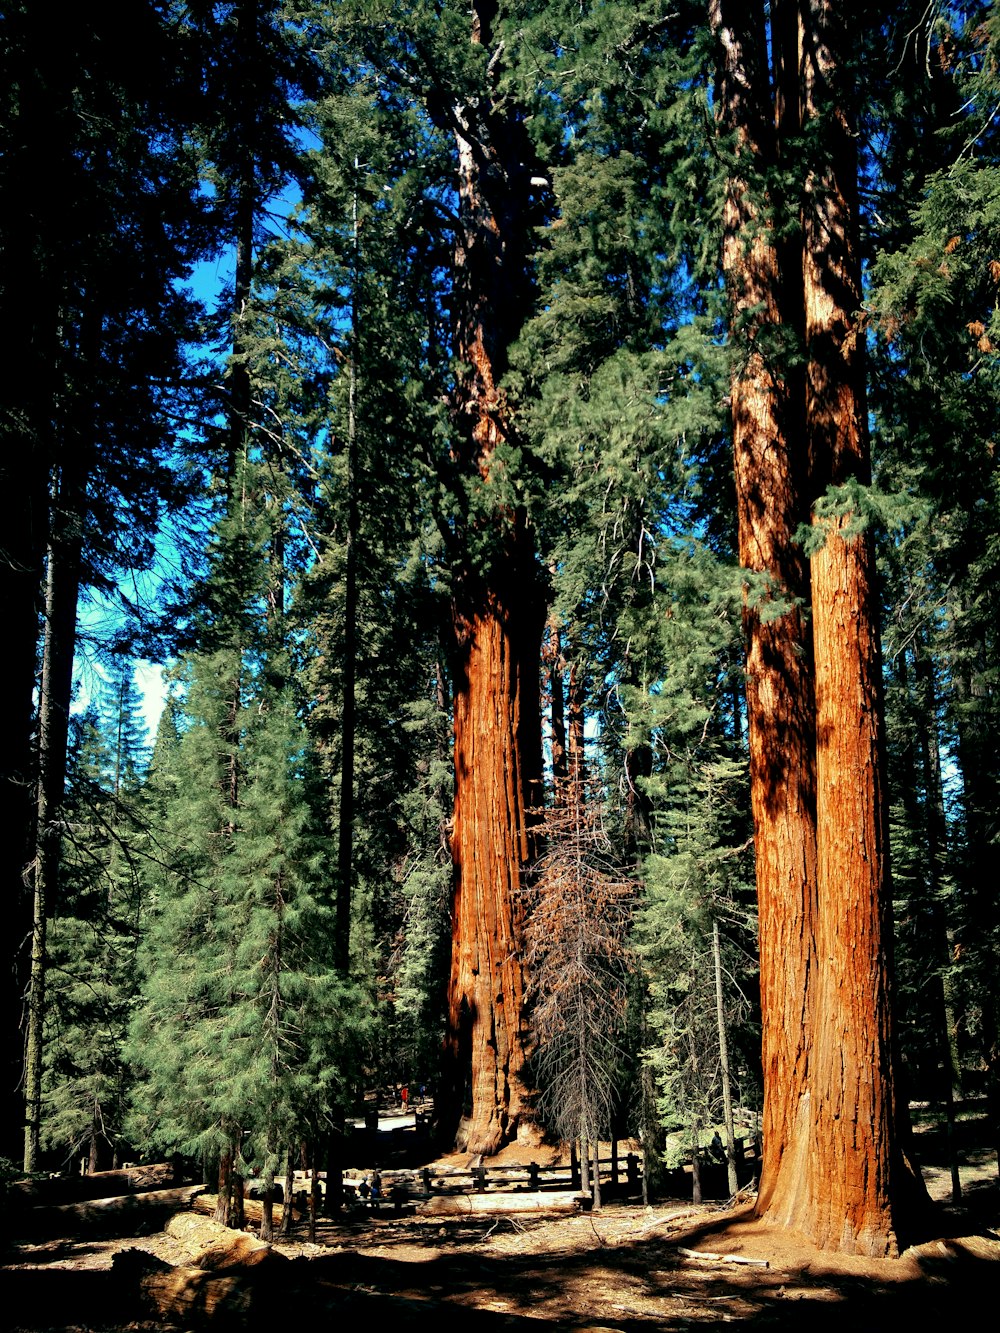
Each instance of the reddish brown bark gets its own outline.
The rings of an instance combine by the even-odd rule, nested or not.
[[[901,1150],[903,1119],[896,1104],[891,1027],[891,916],[885,764],[874,552],[870,538],[844,532],[856,516],[848,511],[829,523],[825,541],[810,561],[816,662],[818,887],[817,941],[819,961],[813,1041],[817,1147],[823,1145],[823,1176],[809,1180],[811,1232],[822,1245],[867,1255],[895,1254],[918,1184]],[[836,80],[843,64],[835,45],[847,36],[830,0],[809,0],[800,7],[800,59],[804,117],[822,121],[827,154],[823,168],[808,178],[804,214],[804,290],[807,416],[814,496],[820,499],[828,486],[870,479],[864,369],[855,141]]]
[[[868,1255],[894,1255],[919,1186],[902,1153],[893,1077],[889,896],[877,619],[870,543],[844,533],[851,516],[838,517],[807,572],[795,541],[796,529],[831,484],[867,479],[868,461],[856,230],[856,161],[844,104],[832,96],[832,8],[823,0],[771,4],[771,34],[777,99],[771,107],[762,8],[713,0],[711,17],[723,51],[719,118],[736,143],[725,217],[724,262],[741,356],[733,377],[733,428],[742,564],[756,575],[747,600],[747,690],[759,905],[765,1094],[764,1161],[758,1212],[804,1232],[824,1247]],[[766,182],[786,134],[801,116],[823,123],[824,167],[808,179],[799,256],[771,240]],[[780,329],[802,335],[807,355],[805,385],[780,375]],[[797,27],[797,59],[792,60],[791,37]]]
[[[524,982],[522,952],[521,881],[530,850],[527,817],[529,774],[523,761],[521,737],[537,720],[537,657],[534,672],[526,672],[519,637],[502,602],[493,598],[483,612],[474,616],[466,626],[463,670],[455,700],[456,793],[452,842],[455,870],[452,961],[449,1007],[451,1054],[464,1083],[467,1116],[461,1137],[471,1152],[493,1153],[515,1137],[524,1102],[525,1034],[523,1024]]]
[[[569,719],[568,744],[568,767],[570,780],[577,782],[582,781],[585,775],[585,699],[586,685],[584,671],[575,660],[570,663],[568,697]]]
[[[548,625],[548,641],[545,656],[549,677],[549,700],[551,724],[551,764],[553,781],[557,787],[568,775],[564,677],[566,664],[562,653],[561,634],[558,622],[552,618]]]
[[[492,1154],[514,1139],[525,1109],[521,884],[530,853],[529,811],[540,802],[541,744],[539,700],[539,662],[544,611],[531,531],[522,512],[494,502],[479,562],[460,571],[453,610],[457,649],[454,693],[456,794],[451,844],[454,863],[453,929],[443,1121],[461,1120],[458,1140],[472,1152]],[[474,107],[453,109],[459,176],[460,225],[455,260],[454,318],[456,355],[462,366],[455,392],[456,460],[486,498],[500,478],[497,451],[512,435],[500,382],[508,349],[526,311],[527,194],[517,193],[526,158],[517,123],[494,112],[487,96]],[[473,43],[489,45],[493,6],[481,2],[473,5]]]
[[[739,351],[732,378],[732,417],[741,565],[752,574],[744,604],[748,730],[758,892],[765,1101],[763,1130],[764,1158],[759,1205],[762,1212],[794,1189],[811,1147],[797,1133],[796,1122],[808,1093],[810,984],[816,967],[812,928],[816,896],[815,737],[811,639],[807,617],[809,574],[794,532],[807,516],[803,438],[795,384],[780,374],[780,340],[789,324],[790,299],[767,210],[775,204],[764,195],[760,181],[776,163],[776,139],[769,98],[763,15],[759,8],[728,0],[713,0],[713,20],[723,51],[719,104],[722,127],[729,135],[734,159],[725,204],[723,258]]]

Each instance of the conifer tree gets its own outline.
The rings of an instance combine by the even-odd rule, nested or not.
[[[472,1113],[462,1137],[481,1150],[494,1151],[517,1134],[523,1063],[523,978],[518,958],[520,876],[530,853],[527,811],[535,804],[541,767],[538,707],[538,656],[544,612],[541,577],[524,502],[517,492],[522,446],[501,385],[511,345],[530,307],[532,283],[528,257],[546,189],[509,70],[515,63],[517,13],[474,4],[470,33],[467,13],[450,3],[432,18],[418,6],[390,20],[379,5],[361,4],[360,46],[401,100],[419,99],[425,114],[450,146],[452,180],[438,202],[457,192],[458,209],[445,212],[452,252],[448,269],[449,321],[442,340],[451,361],[448,388],[449,421],[433,465],[444,487],[438,525],[444,545],[442,569],[452,603],[453,647],[450,656],[455,723],[455,806],[451,843],[455,866],[448,1064],[440,1101],[441,1121],[454,1128],[466,1110]]]
[[[892,703],[904,713],[890,760],[910,783],[901,787],[894,832],[903,856],[903,954],[908,1000],[916,977],[930,970],[936,1017],[919,1001],[910,1009],[916,1021],[908,1046],[924,1078],[928,1059],[941,1071],[932,1081],[939,1090],[976,1051],[987,1067],[994,1135],[998,1124],[997,1017],[990,983],[998,945],[995,901],[979,891],[994,835],[995,749],[983,741],[993,728],[992,654],[996,485],[991,446],[971,423],[990,420],[996,395],[995,265],[997,194],[995,134],[979,100],[995,87],[990,61],[996,38],[996,15],[977,5],[962,24],[940,18],[920,31],[923,102],[940,117],[932,154],[914,152],[913,190],[880,239],[871,300],[881,334],[873,399],[877,414],[881,488],[893,545],[886,567],[891,606]],[[954,773],[955,794],[946,800],[941,775]],[[903,119],[894,124],[895,137],[910,145]]]
[[[773,6],[768,48],[762,11],[715,3],[710,14],[720,49],[719,117],[731,151],[723,255],[739,352],[733,375],[733,415],[742,561],[766,579],[765,602],[748,597],[748,708],[760,920],[765,1097],[765,1160],[758,1209],[768,1217],[807,1231],[820,1245],[868,1254],[897,1253],[900,1232],[915,1226],[920,1187],[904,1154],[905,1115],[895,1092],[892,1036],[890,900],[878,631],[871,538],[853,527],[857,489],[870,479],[863,352],[857,321],[861,300],[854,103],[849,62],[830,4]],[[776,225],[782,206],[777,168],[802,131],[816,140],[799,187],[802,231],[785,244]],[[808,573],[795,534],[806,520],[816,525]]]
[[[626,1023],[629,975],[634,965],[628,942],[634,885],[615,864],[614,852],[602,822],[602,801],[596,784],[575,773],[541,823],[547,847],[535,867],[526,924],[527,961],[531,984],[531,1029],[534,1040],[533,1069],[539,1088],[539,1116],[564,1140],[596,1145],[611,1135],[623,1061],[622,1041]]]
[[[5,406],[4,482],[21,496],[3,563],[17,642],[3,668],[10,671],[11,735],[4,747],[3,772],[16,775],[17,824],[32,838],[36,820],[23,809],[24,791],[47,788],[47,821],[62,779],[61,744],[50,749],[43,783],[28,765],[36,643],[44,577],[54,592],[58,623],[48,622],[70,660],[75,629],[76,585],[107,587],[122,566],[141,567],[151,559],[151,538],[163,509],[178,498],[167,463],[172,443],[168,426],[181,400],[181,340],[190,327],[192,308],[178,284],[200,244],[195,172],[170,84],[180,55],[175,33],[160,5],[107,6],[98,17],[66,13],[54,30],[25,4],[5,12],[4,200],[6,221],[0,233],[4,257],[3,308],[5,324],[22,331]],[[30,859],[50,879],[51,868],[15,839],[6,875],[19,920],[11,938],[24,939],[23,869]],[[69,672],[53,674],[42,706],[64,716],[69,711]],[[126,24],[146,56],[141,70],[120,60],[117,36]],[[37,1042],[31,1056],[29,1157],[37,1136]],[[37,1027],[43,1007],[43,950],[37,947],[32,1012]],[[19,1065],[22,1040],[3,1043]],[[37,162],[47,155],[51,169],[39,184]],[[13,1023],[21,1018],[19,1001],[4,1008]],[[19,964],[3,973],[17,984]]]
[[[136,958],[143,926],[142,864],[152,851],[139,805],[139,780],[145,758],[135,742],[143,736],[129,663],[122,663],[116,670],[105,708],[91,710],[78,725],[62,827],[61,890],[47,934],[48,973],[40,1145],[58,1152],[62,1162],[83,1151],[90,1172],[122,1160],[124,1122],[131,1072],[125,1053],[128,1026],[138,989]]]

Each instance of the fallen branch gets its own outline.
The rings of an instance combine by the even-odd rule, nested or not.
[[[699,1252],[682,1247],[678,1247],[678,1251],[682,1256],[694,1260],[711,1263],[726,1263],[769,1268],[769,1260],[759,1259],[733,1254],[724,1255],[711,1252]]]
[[[638,1229],[641,1233],[659,1226],[668,1224],[686,1217],[703,1215],[703,1208],[700,1206],[681,1209],[653,1218],[645,1223]]]

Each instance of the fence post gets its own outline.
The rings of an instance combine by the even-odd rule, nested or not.
[[[639,1173],[639,1163],[637,1154],[629,1153],[627,1156],[627,1172],[628,1182],[630,1189],[638,1188],[640,1182]]]

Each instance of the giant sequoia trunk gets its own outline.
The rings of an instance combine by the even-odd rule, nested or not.
[[[724,52],[719,101],[721,121],[734,155],[724,215],[723,263],[731,298],[734,339],[739,340],[732,382],[733,435],[741,565],[751,574],[744,609],[748,729],[758,891],[764,1086],[764,1159],[759,1206],[764,1211],[798,1179],[811,1146],[798,1137],[796,1122],[808,1089],[810,984],[815,972],[815,946],[812,936],[816,892],[815,735],[811,638],[807,616],[809,574],[794,532],[806,518],[806,463],[796,381],[782,372],[787,339],[795,334],[795,286],[772,235],[770,211],[779,203],[763,191],[768,171],[775,173],[777,145],[770,99],[763,12],[738,0],[715,0],[712,17]]]
[[[813,1111],[817,1147],[805,1189],[811,1232],[822,1245],[875,1255],[895,1252],[915,1182],[901,1151],[891,1032],[891,894],[888,871],[888,829],[874,552],[870,537],[844,531],[857,516],[847,511],[828,522],[825,540],[811,559],[811,592],[816,660],[818,911],[815,933],[819,961],[813,1027]],[[826,159],[806,182],[803,261],[806,365],[806,409],[814,501],[830,487],[870,478],[863,354],[864,336],[858,324],[861,303],[856,150],[845,107],[843,68],[835,44],[846,36],[829,0],[810,0],[800,21],[800,54],[804,117],[823,124]]]
[[[771,4],[771,41],[777,102],[771,106],[762,8],[713,0],[712,16],[723,54],[719,117],[736,144],[725,225],[724,262],[734,308],[734,339],[742,352],[733,379],[733,423],[742,564],[757,577],[747,586],[748,708],[759,905],[765,1094],[764,1161],[758,1212],[812,1236],[821,1246],[869,1255],[894,1254],[918,1185],[900,1150],[891,1040],[889,897],[879,659],[870,543],[846,531],[851,515],[836,517],[807,574],[795,541],[796,530],[831,484],[867,479],[868,460],[860,334],[860,271],[856,249],[856,167],[844,105],[831,96],[834,61],[829,6],[819,0]],[[807,181],[801,246],[778,248],[768,215],[783,137],[803,116],[822,125],[824,167]],[[785,373],[788,334],[804,340],[806,384]],[[805,618],[812,608],[812,644]]]
[[[539,665],[544,612],[532,535],[523,513],[495,503],[477,531],[483,555],[460,570],[453,609],[456,646],[454,705],[456,791],[452,837],[454,884],[448,1039],[442,1120],[460,1124],[459,1141],[473,1152],[493,1153],[515,1137],[524,1109],[525,1030],[520,898],[523,873],[530,855],[530,810],[540,799]],[[459,435],[455,459],[485,499],[498,478],[497,448],[512,437],[500,383],[508,349],[526,311],[529,222],[524,135],[516,117],[496,114],[485,97],[473,108],[453,108],[459,171],[460,226],[455,261],[454,321],[456,353],[461,365],[453,406]],[[473,5],[473,42],[489,45],[492,5]]]

